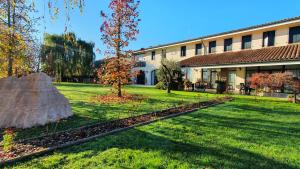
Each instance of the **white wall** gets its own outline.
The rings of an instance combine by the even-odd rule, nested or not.
[[[242,36],[247,35],[252,35],[252,49],[258,49],[262,48],[263,36],[263,32],[274,30],[276,31],[275,38],[275,46],[283,46],[288,44],[289,36],[289,27],[300,26],[300,22],[295,23],[270,27],[265,28],[257,30],[250,30],[246,32],[236,33],[232,35],[226,35],[218,37],[214,37],[203,39],[202,54],[205,54],[205,49],[208,55],[208,47],[210,41],[217,41],[216,53],[222,53],[224,49],[224,39],[233,38],[232,51],[241,51],[241,42]],[[151,85],[151,71],[159,68],[161,60],[161,53],[162,49],[166,49],[166,58],[170,60],[179,61],[195,56],[195,44],[202,42],[200,41],[187,42],[183,44],[180,44],[167,47],[163,47],[158,49],[151,50],[147,50],[144,55],[144,60],[146,61],[145,74],[146,72],[147,85]],[[196,82],[197,79],[201,77],[201,68],[192,68],[193,79],[190,81]],[[181,46],[187,46],[186,56],[181,58],[180,54]],[[151,56],[152,51],[156,52],[155,60],[151,60]],[[242,73],[244,70],[238,74],[241,76],[243,75]],[[243,81],[240,78],[239,81]]]

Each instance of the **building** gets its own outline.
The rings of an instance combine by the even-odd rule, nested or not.
[[[139,83],[143,83],[147,85],[154,85],[156,82],[155,75],[155,71],[159,68],[161,59],[164,58],[174,60],[180,62],[181,66],[186,78],[193,82],[199,81],[206,82],[209,88],[216,88],[215,81],[221,79],[226,80],[227,88],[232,90],[239,91],[241,85],[246,84],[253,73],[258,72],[267,72],[271,73],[288,71],[293,72],[294,76],[300,76],[300,16],[296,17],[290,18],[236,30],[210,35],[188,40],[151,47],[135,51],[135,55],[141,64],[137,65],[136,69],[140,70],[144,76],[144,81]]]

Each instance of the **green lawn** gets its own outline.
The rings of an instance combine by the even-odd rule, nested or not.
[[[56,131],[64,130],[89,124],[98,122],[102,122],[116,119],[121,118],[125,118],[130,116],[143,114],[181,104],[207,100],[217,96],[210,94],[204,94],[187,92],[177,91],[172,92],[172,94],[168,94],[164,91],[149,87],[134,87],[130,86],[125,88],[125,92],[139,94],[143,94],[147,99],[139,103],[118,104],[108,105],[98,103],[94,103],[93,96],[105,94],[111,92],[111,88],[105,87],[101,87],[100,85],[65,83],[60,84],[56,84],[57,88],[69,99],[72,107],[72,111],[74,112],[74,116],[66,120],[61,121],[58,123],[48,125],[43,127],[39,127],[33,128],[26,130],[17,133],[17,139],[32,137],[51,132]]]
[[[257,169],[261,168],[270,169],[300,168],[300,105],[289,103],[279,99],[261,98],[256,100],[252,97],[236,96],[234,101],[221,105],[201,110],[171,119],[161,121],[120,133],[104,137],[91,142],[61,150],[45,156],[17,164],[12,168],[115,168],[184,168],[188,169],[193,168],[248,168]],[[75,96],[80,93],[76,91],[72,96],[74,100],[85,99],[89,95]],[[185,96],[187,100],[192,93],[178,93]],[[65,86],[60,86],[60,88],[65,94],[68,93]],[[150,93],[155,92],[161,93],[152,89],[142,89]],[[169,99],[166,95],[161,94],[163,99]],[[156,99],[161,98],[158,95]],[[84,111],[78,108],[77,110]]]

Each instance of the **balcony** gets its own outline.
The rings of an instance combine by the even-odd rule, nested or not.
[[[144,61],[137,61],[134,66],[134,67],[138,68],[136,67],[146,67],[146,62]]]

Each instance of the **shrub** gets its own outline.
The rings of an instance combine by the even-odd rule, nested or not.
[[[154,86],[158,89],[166,90],[166,86],[164,82],[159,82]]]
[[[267,73],[254,73],[251,77],[251,83],[250,87],[255,89],[256,91],[256,96],[260,90],[261,91],[266,87],[267,87],[269,76],[269,74]]]
[[[214,82],[217,83],[217,94],[223,94],[226,90],[226,81],[221,80],[218,80]]]
[[[192,83],[189,79],[185,79],[184,82],[184,86],[187,90],[188,89],[192,87]]]
[[[5,153],[9,153],[12,149],[13,147],[15,134],[13,130],[11,129],[6,129],[4,132],[2,144],[3,145],[3,149]]]
[[[265,88],[269,88],[273,92],[282,88],[283,85],[292,83],[293,80],[292,75],[291,73],[287,72],[283,73],[274,73],[270,74],[266,73],[256,73],[252,75],[251,80],[251,88],[255,88],[255,89],[263,91]]]
[[[161,65],[157,71],[157,75],[158,79],[160,82],[164,82],[165,85],[168,93],[170,93],[172,89],[173,90],[179,90],[183,89],[183,80],[182,76],[183,76],[180,65],[176,62],[171,60],[164,59],[161,61]]]

